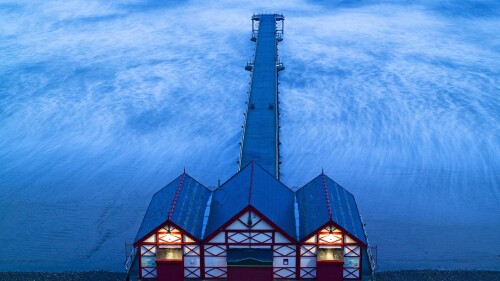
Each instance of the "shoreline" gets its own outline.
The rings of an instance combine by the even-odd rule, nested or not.
[[[500,281],[500,271],[484,270],[399,270],[395,271],[385,271],[376,273],[377,281],[468,281],[472,280],[477,281]],[[125,278],[125,273],[104,271],[87,271],[85,272],[0,272],[0,281],[50,281],[58,280],[71,281],[82,281],[86,280],[99,281],[123,281]]]

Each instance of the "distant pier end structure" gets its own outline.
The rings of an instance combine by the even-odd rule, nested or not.
[[[284,17],[280,14],[259,14],[252,17],[252,41],[256,42],[255,57],[244,67],[252,73],[237,173],[224,183],[214,190],[207,188],[184,172],[153,196],[133,244],[132,254],[126,260],[127,280],[155,280],[159,281],[202,280],[254,281],[289,280],[316,280],[320,281],[373,280],[375,268],[364,226],[353,195],[330,178],[323,172],[299,189],[292,190],[280,181],[278,74],[284,68],[278,57],[277,45],[283,38]]]

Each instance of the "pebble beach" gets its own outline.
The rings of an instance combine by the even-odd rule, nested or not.
[[[500,281],[500,271],[452,271],[430,270],[407,270],[403,271],[389,271],[377,273],[377,281]],[[89,272],[65,272],[59,273],[37,272],[0,272],[0,281],[75,281],[82,281],[86,280],[97,281],[123,281],[125,277],[124,273],[100,271],[93,271]]]

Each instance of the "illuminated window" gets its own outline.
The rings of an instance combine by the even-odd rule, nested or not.
[[[182,260],[182,254],[183,256],[182,249],[180,248],[161,248],[157,250],[157,259],[160,260]]]
[[[330,261],[342,261],[343,259],[343,252],[342,248],[320,248],[319,250],[318,248],[317,260]]]

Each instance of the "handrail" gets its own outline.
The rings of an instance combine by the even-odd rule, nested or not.
[[[254,73],[254,68],[252,67],[251,74],[250,77],[251,77],[249,85],[248,93],[247,98],[247,103],[244,121],[242,131],[242,135],[240,145],[240,155],[238,163],[238,171],[240,171],[242,167],[243,148],[245,139],[245,134],[247,121],[250,107],[250,100],[252,89]],[[258,40],[256,40],[256,46],[254,50],[252,64],[253,67],[253,65],[256,59],[256,53],[258,45]]]
[[[137,248],[133,247],[130,254],[127,257],[124,264],[126,273],[128,273],[137,253]]]
[[[366,225],[361,215],[361,213],[359,216],[362,224],[363,230],[367,244],[367,249],[368,257],[370,262],[370,266],[372,270],[372,278],[376,277],[375,276],[375,272],[377,268],[376,264],[377,262],[374,258],[371,249],[368,237],[366,230]]]
[[[279,131],[279,87],[278,68],[276,68],[275,71],[275,105],[276,109],[275,120],[276,142],[275,140],[276,145],[275,149],[276,177],[279,181],[280,169],[280,163],[279,150],[280,148]],[[276,43],[275,41],[276,46],[275,51],[275,65],[280,62],[279,57],[279,55],[277,49],[277,45],[279,41],[276,37],[277,32],[275,28],[275,37]],[[276,14],[275,16],[275,22],[276,20]]]

